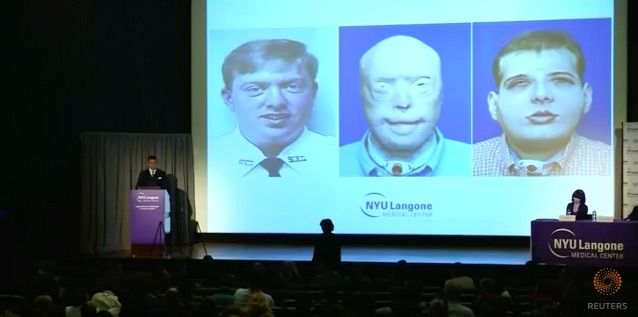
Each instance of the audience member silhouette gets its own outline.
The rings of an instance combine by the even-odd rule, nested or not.
[[[234,304],[242,307],[246,307],[249,303],[251,295],[256,292],[262,292],[267,299],[268,302],[271,307],[274,306],[274,301],[271,295],[267,294],[263,290],[265,286],[267,274],[265,267],[259,262],[254,262],[251,266],[248,273],[247,285],[243,287],[237,289],[234,294]]]
[[[465,270],[464,265],[459,262],[456,262],[451,266],[450,271],[450,279],[446,280],[445,285],[449,283],[453,282],[457,285],[461,286],[463,290],[474,290],[476,287],[473,279],[465,274]]]
[[[334,230],[334,223],[329,219],[322,219],[320,225],[323,233],[318,239],[314,247],[313,259],[312,260],[317,268],[324,268],[328,270],[338,270],[341,263],[341,246],[336,236],[332,233]]]

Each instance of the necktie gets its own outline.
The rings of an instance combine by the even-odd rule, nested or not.
[[[156,170],[151,170],[151,177],[154,177],[155,171]]]
[[[268,171],[269,175],[269,177],[280,177],[279,171],[281,168],[284,162],[280,158],[274,157],[269,157],[265,159],[259,163]]]

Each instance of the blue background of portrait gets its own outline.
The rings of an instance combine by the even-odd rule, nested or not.
[[[471,139],[470,116],[470,77],[470,23],[455,23],[449,24],[375,26],[341,27],[339,33],[339,58],[340,62],[339,87],[339,127],[340,145],[359,141],[368,128],[363,109],[363,103],[360,95],[359,74],[359,61],[362,55],[372,46],[385,38],[396,35],[405,35],[417,38],[430,46],[440,54],[442,66],[443,94],[443,101],[440,118],[437,125],[442,131],[445,137],[463,142],[470,143]]]
[[[477,23],[473,24],[473,81],[474,85],[473,94],[473,144],[499,135],[503,132],[497,122],[492,119],[488,110],[487,96],[490,91],[497,91],[492,74],[492,61],[502,46],[514,37],[528,31],[541,30],[555,30],[564,31],[571,35],[581,46],[585,60],[584,81],[591,84],[593,91],[593,99],[590,111],[585,115],[578,128],[578,132],[585,136],[611,145],[612,104],[611,93],[612,86],[611,43],[611,19],[581,19],[577,20],[543,21],[503,22]]]

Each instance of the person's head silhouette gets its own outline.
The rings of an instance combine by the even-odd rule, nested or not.
[[[331,219],[327,218],[322,220],[321,219],[320,225],[324,234],[331,234],[334,229],[334,225]]]

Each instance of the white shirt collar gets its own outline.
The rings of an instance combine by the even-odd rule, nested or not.
[[[296,165],[302,164],[309,159],[307,153],[310,152],[307,145],[312,144],[306,140],[311,137],[308,129],[305,126],[304,129],[298,138],[286,147],[276,156],[284,161],[284,166],[281,168],[290,168],[295,171]],[[237,146],[241,147],[239,153],[242,153],[239,159],[238,164],[246,166],[246,169],[243,175],[250,173],[254,169],[260,167],[259,163],[266,157],[260,149],[245,138],[241,133],[241,132],[237,126],[233,132],[239,140],[243,141]]]

